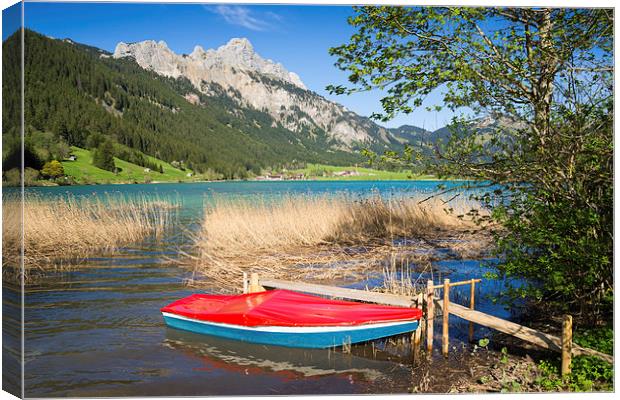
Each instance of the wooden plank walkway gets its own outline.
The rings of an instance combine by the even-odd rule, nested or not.
[[[355,300],[403,307],[412,307],[415,303],[415,299],[404,296],[361,290],[336,287],[317,284],[303,283],[274,279],[260,279],[259,282],[261,286],[265,287],[283,289],[302,292]]]

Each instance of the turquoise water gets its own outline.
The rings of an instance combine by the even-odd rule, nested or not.
[[[182,232],[197,226],[202,215],[204,204],[219,196],[272,198],[288,194],[346,194],[365,197],[378,193],[384,196],[418,196],[431,194],[440,182],[426,181],[349,182],[233,182],[178,184],[114,185],[26,188],[28,194],[36,193],[51,200],[69,197],[144,196],[160,199],[172,198],[180,203],[179,219],[164,241],[148,241],[84,260],[76,270],[62,274],[52,274],[39,285],[28,289],[25,296],[26,397],[68,396],[227,395],[404,393],[409,390],[412,376],[417,370],[402,353],[391,348],[391,341],[353,346],[352,354],[323,350],[289,349],[248,344],[179,331],[165,327],[159,309],[167,304],[196,291],[184,283],[191,273],[177,265],[178,248],[188,243]],[[434,264],[441,276],[456,280],[482,276],[493,267],[479,260],[449,260],[450,249],[441,249],[449,259]],[[509,316],[483,295],[501,291],[502,281],[491,281],[478,285],[479,309],[502,316]],[[467,325],[454,321],[456,329],[450,333],[455,343],[462,343]],[[381,283],[377,281],[347,283],[351,286]],[[4,290],[4,304],[10,301],[10,292]],[[487,335],[485,331],[477,330],[478,338]],[[460,289],[451,293],[458,300]],[[436,366],[445,361],[435,360]]]
[[[42,193],[51,196],[62,196],[68,194],[79,196],[89,196],[94,194],[111,193],[120,193],[132,195],[143,194],[175,195],[179,194],[184,198],[198,198],[211,194],[220,194],[250,196],[258,194],[283,193],[328,193],[347,192],[352,194],[367,195],[375,191],[385,194],[394,193],[432,193],[441,184],[451,187],[459,186],[460,182],[430,181],[419,181],[405,180],[403,181],[254,181],[236,181],[185,183],[139,184],[127,185],[100,185],[78,186],[34,187],[26,188],[26,191]]]
[[[377,194],[384,196],[398,196],[429,195],[438,191],[438,185],[444,184],[449,187],[455,187],[461,184],[457,182],[427,181],[274,181],[270,182],[238,181],[194,183],[173,183],[151,184],[42,187],[36,187],[26,188],[26,194],[37,194],[51,199],[72,196],[78,198],[99,198],[104,199],[109,196],[138,197],[146,197],[178,201],[182,207],[182,216],[197,216],[202,215],[204,204],[218,197],[250,198],[254,197],[267,198],[285,195],[330,195],[345,194],[354,197],[368,197]],[[10,193],[15,189],[8,189],[6,193]]]

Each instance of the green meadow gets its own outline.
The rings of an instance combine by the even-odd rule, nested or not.
[[[425,175],[415,174],[410,171],[391,171],[351,166],[350,167],[334,166],[319,164],[308,164],[306,168],[288,171],[289,174],[304,174],[305,179],[328,180],[405,180],[409,179],[422,180],[431,180],[436,178],[431,175]],[[338,175],[346,171],[352,172],[352,174],[346,175]]]
[[[131,183],[135,182],[139,183],[150,182],[174,182],[195,180],[192,171],[188,170],[183,171],[174,167],[166,162],[150,156],[147,156],[149,160],[155,162],[163,167],[163,174],[156,171],[149,171],[143,167],[114,157],[116,167],[121,170],[117,173],[98,168],[92,165],[92,155],[90,151],[82,148],[72,146],[72,154],[78,158],[75,161],[67,160],[62,161],[65,174],[72,177],[79,183],[85,184],[92,183]],[[192,176],[188,177],[187,173],[192,173]]]

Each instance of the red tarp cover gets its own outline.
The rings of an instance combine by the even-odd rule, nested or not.
[[[219,295],[195,294],[174,302],[160,310],[161,311],[200,320],[244,326],[332,326],[353,325],[421,319],[422,310],[415,308],[407,308],[359,303],[354,302],[333,300],[286,290],[272,290],[257,293],[238,295]]]

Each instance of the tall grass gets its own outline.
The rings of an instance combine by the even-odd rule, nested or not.
[[[437,198],[422,203],[419,198],[384,198],[377,196],[359,201],[345,195],[339,196],[286,196],[278,200],[257,199],[220,199],[207,209],[202,228],[194,239],[196,251],[194,262],[199,272],[216,281],[225,281],[249,269],[274,275],[301,273],[299,268],[288,268],[297,264],[320,263],[326,261],[340,261],[348,259],[346,249],[352,246],[368,246],[373,248],[382,244],[391,244],[393,238],[433,238],[448,231],[455,232],[471,228],[473,224],[457,217],[473,208],[474,204],[467,201],[447,205]],[[454,212],[447,212],[449,206]]]
[[[34,195],[28,195],[23,203],[24,263],[23,271],[26,282],[32,282],[41,272],[52,269],[64,268],[81,259],[94,254],[112,250],[126,244],[142,240],[149,235],[160,235],[164,230],[171,217],[171,203],[139,198],[130,199],[109,197],[105,199],[82,199],[50,200]],[[3,274],[18,281],[21,247],[21,238],[20,219],[22,203],[16,198],[8,198],[3,203]]]

